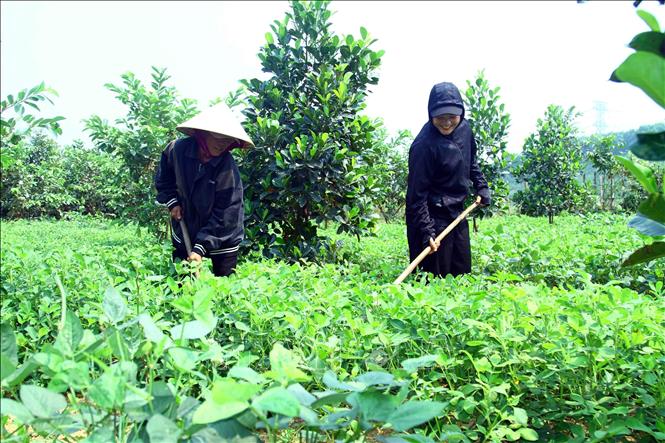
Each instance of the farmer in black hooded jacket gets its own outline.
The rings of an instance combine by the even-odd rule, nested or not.
[[[155,186],[157,190],[157,203],[167,207],[171,215],[172,241],[174,247],[173,258],[201,262],[205,256],[212,260],[214,276],[227,276],[234,272],[237,261],[239,245],[244,237],[244,216],[243,187],[238,169],[231,154],[231,150],[237,147],[246,148],[252,146],[252,142],[226,105],[222,103],[205,110],[193,118],[181,124],[177,129],[189,136],[170,143],[162,154],[155,178]],[[187,251],[185,235],[179,224],[184,219],[192,251]]]
[[[476,160],[476,143],[468,121],[464,119],[464,108],[462,98],[457,87],[450,82],[435,84],[430,93],[428,105],[429,120],[423,127],[410,147],[409,158],[408,184],[406,198],[406,225],[411,262],[428,246],[432,246],[432,253],[421,262],[420,268],[439,277],[450,274],[454,276],[471,272],[471,254],[468,221],[464,220],[448,234],[440,245],[435,242],[436,236],[448,226],[464,209],[464,202],[473,186],[482,206],[490,204],[490,190]]]

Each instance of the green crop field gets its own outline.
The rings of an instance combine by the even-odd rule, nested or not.
[[[626,226],[626,217],[605,215],[590,217],[560,216],[552,226],[543,218],[508,216],[479,221],[479,232],[471,235],[475,266],[471,275],[428,282],[415,274],[399,287],[391,283],[408,263],[404,225],[379,225],[374,237],[335,236],[345,263],[337,265],[290,265],[245,254],[233,277],[216,279],[206,267],[197,278],[170,263],[170,247],[140,229],[98,219],[77,217],[67,221],[4,221],[2,225],[2,381],[3,441],[115,441],[145,442],[356,441],[417,442],[440,441],[649,441],[665,439],[665,266],[662,260],[626,269],[618,268],[624,254],[643,243],[636,232]],[[19,418],[21,425],[9,421],[6,413]]]

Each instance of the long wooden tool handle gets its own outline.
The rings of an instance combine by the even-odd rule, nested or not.
[[[481,204],[478,198],[475,202],[466,209],[449,225],[436,237],[435,242],[439,242],[451,231],[472,211]],[[427,246],[406,268],[393,283],[396,284],[400,284],[417,266],[431,251],[431,246]]]
[[[190,239],[186,225],[182,217],[179,221],[179,222],[183,236],[183,238],[185,245],[188,257],[191,255],[192,251],[192,247]]]

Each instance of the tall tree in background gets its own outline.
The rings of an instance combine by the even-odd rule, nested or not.
[[[614,156],[615,152],[619,151],[623,148],[623,144],[617,140],[616,135],[612,134],[606,135],[595,135],[589,138],[588,142],[590,149],[587,153],[587,158],[594,169],[594,185],[597,188],[599,195],[600,210],[614,210],[615,206],[615,198],[617,185],[616,181],[621,171],[620,165]]]
[[[509,163],[512,156],[507,152],[507,138],[510,125],[510,116],[505,110],[504,104],[500,102],[499,87],[491,88],[482,70],[477,76],[474,82],[467,81],[467,88],[464,95],[467,110],[466,117],[472,127],[476,139],[478,163],[491,189],[493,203],[491,207],[483,208],[482,213],[486,214],[506,210],[508,206],[509,187],[506,178]]]
[[[517,178],[525,182],[527,188],[516,193],[515,198],[523,213],[535,216],[547,215],[551,224],[555,215],[564,210],[574,211],[582,206],[585,193],[577,178],[582,166],[581,162],[582,158],[580,144],[576,136],[574,121],[576,114],[573,107],[567,110],[555,105],[549,105],[543,119],[537,120],[537,132],[530,135],[525,142],[522,154],[522,162],[514,172]]]
[[[408,152],[410,144],[413,140],[413,136],[409,130],[400,130],[393,136],[389,136],[388,132],[384,127],[380,127],[374,134],[374,148],[377,159],[371,172],[372,177],[377,180],[378,189],[374,194],[374,205],[386,222],[398,219],[403,220],[408,173]]]
[[[152,83],[147,87],[131,72],[122,75],[123,86],[106,83],[105,87],[116,94],[116,98],[129,109],[126,116],[115,121],[116,127],[95,115],[85,121],[85,126],[97,148],[104,152],[115,154],[128,171],[129,181],[120,179],[126,175],[119,176],[116,185],[126,190],[130,200],[126,202],[126,214],[136,221],[154,228],[159,220],[164,218],[164,210],[154,204],[154,172],[162,151],[169,142],[178,136],[175,126],[198,113],[193,99],[180,99],[175,88],[166,84],[170,77],[166,74],[166,70],[152,67]]]
[[[47,87],[43,82],[33,88],[21,90],[16,96],[10,94],[0,101],[0,142],[2,146],[0,153],[0,162],[4,173],[6,168],[10,167],[20,153],[15,151],[21,149],[20,145],[23,140],[29,137],[34,129],[45,129],[57,135],[62,133],[59,123],[65,117],[59,116],[46,118],[27,112],[34,110],[41,112],[40,105],[46,102],[53,104],[51,96],[58,96],[56,91]]]
[[[364,109],[370,85],[377,84],[376,70],[379,66],[383,51],[376,52],[369,48],[375,42],[362,27],[359,40],[350,35],[341,38],[331,32],[329,2],[291,2],[291,10],[282,21],[275,21],[266,35],[266,44],[258,51],[263,71],[271,76],[266,80],[244,80],[245,126],[256,147],[246,152],[238,162],[245,183],[246,225],[247,240],[254,246],[260,244],[265,255],[282,257],[290,260],[315,259],[331,244],[318,234],[318,227],[329,220],[339,222],[339,231],[358,235],[373,225],[371,194],[375,193],[376,180],[367,172],[375,160],[372,148],[372,134],[377,124],[359,113]]]

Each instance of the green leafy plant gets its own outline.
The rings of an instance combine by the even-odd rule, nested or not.
[[[150,87],[145,86],[131,71],[122,75],[122,87],[111,84],[105,85],[128,110],[127,115],[114,121],[117,126],[112,125],[95,114],[85,121],[85,127],[96,146],[100,151],[112,154],[121,162],[127,173],[114,177],[114,186],[126,191],[128,197],[123,215],[148,226],[159,226],[159,221],[164,219],[163,209],[154,205],[154,188],[153,181],[155,170],[161,152],[169,142],[179,136],[176,126],[197,113],[194,101],[186,98],[180,99],[175,87],[166,85],[169,79],[166,70],[152,67]]]
[[[491,217],[478,235],[473,275],[422,284],[414,279],[397,288],[389,283],[403,268],[403,224],[379,224],[376,235],[357,242],[329,227],[327,235],[344,242],[352,261],[339,265],[305,266],[263,259],[257,254],[239,264],[236,276],[219,280],[204,266],[198,279],[191,279],[185,266],[170,264],[167,245],[156,243],[147,229],[84,216],[63,220],[3,221],[0,276],[0,348],[3,442],[43,439],[138,442],[174,438],[194,442],[237,437],[252,441],[370,441],[403,442],[523,440],[662,439],[665,374],[662,363],[665,353],[663,268],[652,262],[625,269],[618,267],[623,251],[641,244],[640,234],[624,225],[625,217],[606,213],[585,216],[561,215],[558,230],[547,229],[548,219],[519,216]]]
[[[268,80],[243,80],[245,98],[234,101],[248,103],[243,112],[246,117],[245,126],[256,147],[244,154],[238,163],[245,183],[246,235],[250,244],[260,246],[264,255],[280,257],[292,261],[304,259],[319,259],[331,245],[318,233],[319,226],[329,221],[337,221],[339,231],[358,235],[373,226],[372,197],[377,187],[375,178],[369,172],[373,165],[372,148],[375,123],[361,114],[369,86],[378,82],[376,74],[383,52],[370,49],[375,41],[363,27],[359,39],[350,35],[340,38],[331,31],[329,2],[293,2],[284,20],[274,22],[259,53],[263,71],[269,74]]]
[[[507,137],[510,124],[510,115],[505,110],[505,105],[500,102],[499,87],[492,88],[484,75],[484,71],[480,71],[473,82],[467,80],[467,88],[464,95],[467,111],[466,116],[474,132],[477,146],[477,155],[478,163],[491,189],[493,203],[491,207],[481,209],[481,214],[488,215],[506,210],[508,206],[508,200],[509,188],[506,177],[511,156],[507,151]]]
[[[123,187],[116,186],[119,176],[128,181],[127,175],[122,166],[113,155],[94,149],[86,149],[80,140],[69,146],[61,147],[45,134],[36,132],[30,139],[22,142],[14,148],[14,161],[3,169],[1,178],[2,186],[0,191],[1,213],[3,218],[30,218],[47,216],[61,218],[68,213],[74,212],[97,215],[116,216],[121,213],[125,202],[128,198]]]
[[[607,135],[594,135],[588,141],[589,149],[586,156],[594,169],[594,185],[597,186],[601,210],[612,210],[616,209],[617,180],[620,176],[620,166],[613,153],[620,149],[624,146],[619,142],[614,134]]]
[[[373,166],[369,172],[378,184],[372,196],[374,204],[386,222],[394,220],[402,217],[405,203],[405,196],[407,184],[408,166],[408,153],[409,145],[414,136],[407,130],[397,131],[399,132],[390,138],[386,129],[381,127],[373,132],[373,147],[375,158]]]
[[[62,134],[59,122],[65,118],[61,116],[47,118],[26,112],[27,107],[41,112],[40,106],[45,102],[53,103],[51,96],[58,96],[57,91],[47,87],[43,82],[33,88],[21,90],[16,96],[10,94],[0,102],[0,141],[2,145],[2,151],[0,155],[0,161],[3,171],[15,161],[13,151],[16,146],[24,139],[31,134],[32,130],[39,128],[46,129],[56,134]]]
[[[587,195],[577,179],[581,166],[581,151],[574,124],[575,112],[573,107],[567,110],[555,105],[549,105],[543,119],[538,119],[536,133],[530,135],[525,142],[521,158],[521,164],[513,171],[517,178],[525,182],[527,188],[517,192],[513,198],[519,204],[523,213],[530,215],[547,215],[551,224],[554,216],[564,210],[571,211],[583,210],[587,202]]]
[[[612,74],[610,80],[618,82],[627,82],[639,88],[663,108],[665,108],[665,55],[662,50],[665,46],[665,33],[661,31],[657,19],[647,12],[641,10],[636,13],[650,26],[650,31],[637,34],[628,46],[635,50]],[[617,156],[617,160],[634,176],[649,194],[648,198],[639,205],[638,212],[628,224],[647,236],[654,237],[654,241],[635,251],[622,263],[624,267],[665,257],[665,242],[659,240],[665,233],[665,183],[661,176],[662,186],[658,185],[657,179],[652,169],[626,156]],[[631,153],[640,159],[657,162],[665,162],[665,131],[650,133],[637,133],[637,142],[630,147]]]

